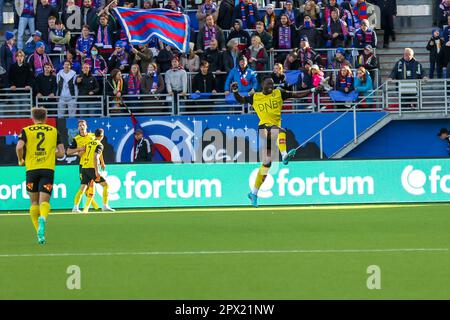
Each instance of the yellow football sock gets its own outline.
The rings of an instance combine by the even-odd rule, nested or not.
[[[254,186],[254,191],[260,190],[259,189],[263,183],[267,175],[270,168],[263,165],[261,165],[256,178]]]
[[[40,209],[39,205],[31,205],[30,210],[30,214],[33,225],[37,233],[38,227],[38,220],[40,213]]]
[[[280,151],[281,154],[285,153],[287,149],[286,142],[286,133],[284,132],[280,132],[278,135],[278,139],[277,141],[278,147]]]
[[[74,205],[78,207],[80,203],[82,195],[83,195],[83,191],[79,190],[76,194],[74,201]]]
[[[108,185],[104,185],[106,186],[103,186],[103,205],[107,205],[108,203]]]
[[[91,204],[95,210],[98,210],[99,208],[99,206],[97,202],[92,198],[91,203]]]
[[[45,218],[46,221],[47,219],[51,208],[49,202],[42,202],[40,205],[40,215]]]

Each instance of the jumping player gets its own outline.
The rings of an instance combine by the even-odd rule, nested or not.
[[[88,186],[91,182],[93,180],[103,186],[103,204],[102,211],[116,211],[108,206],[108,185],[104,178],[100,176],[99,171],[99,166],[101,155],[103,151],[103,146],[101,142],[104,136],[104,129],[96,129],[95,134],[95,139],[87,143],[85,147],[85,153],[83,162],[81,164],[82,167],[81,172],[81,184],[80,188],[75,197],[75,205],[74,209],[78,209],[81,198],[83,194],[86,190]]]
[[[64,147],[60,140],[60,135],[55,127],[46,124],[47,116],[47,110],[44,108],[32,108],[32,117],[34,124],[23,128],[16,147],[16,152],[19,166],[25,165],[26,169],[26,188],[31,201],[30,212],[31,220],[36,231],[39,244],[45,244],[45,234],[46,222],[51,209],[49,203],[53,187],[56,158],[60,158],[64,156],[65,152]]]
[[[260,134],[265,140],[267,145],[266,149],[262,153],[262,164],[258,172],[256,180],[253,189],[248,195],[252,205],[257,208],[257,194],[267,175],[273,161],[271,144],[273,139],[277,139],[277,145],[282,157],[283,164],[286,165],[295,155],[297,149],[293,149],[286,153],[286,131],[281,126],[281,113],[284,100],[292,98],[302,98],[308,96],[310,93],[324,91],[324,83],[315,88],[298,92],[291,92],[280,89],[274,89],[274,81],[270,78],[264,78],[262,85],[262,92],[255,93],[247,97],[241,96],[238,91],[238,83],[231,84],[231,88],[234,94],[235,99],[240,103],[245,104],[247,103],[252,105],[260,121],[258,126]]]

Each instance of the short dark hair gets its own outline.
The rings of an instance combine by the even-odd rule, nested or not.
[[[209,67],[209,62],[205,60],[203,60],[202,62],[201,60],[200,67]]]
[[[95,130],[95,136],[98,137],[103,136],[104,134],[104,130],[101,128],[99,128]]]
[[[40,107],[35,107],[31,109],[32,113],[32,118],[37,121],[45,121],[47,117],[47,109]]]

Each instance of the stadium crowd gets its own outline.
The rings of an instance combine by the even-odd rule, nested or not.
[[[271,76],[278,87],[301,90],[318,86],[323,78],[329,76],[334,89],[329,96],[335,101],[355,101],[376,87],[375,72],[379,64],[376,56],[377,34],[369,25],[366,0],[306,0],[266,1],[263,9],[250,0],[206,0],[199,5],[189,0],[189,5],[197,10],[198,30],[190,29],[190,53],[183,53],[155,38],[146,45],[133,46],[128,42],[127,37],[112,9],[117,6],[136,7],[138,1],[108,0],[15,0],[16,32],[5,32],[5,42],[0,49],[0,63],[4,70],[2,87],[11,89],[32,88],[34,97],[45,97],[58,100],[58,116],[63,116],[66,109],[71,117],[90,100],[88,96],[104,95],[116,97],[118,106],[123,95],[139,96],[164,93],[176,97],[180,93],[182,98],[193,93],[229,93],[231,82],[238,82],[240,92],[249,93],[257,91],[265,74]],[[440,76],[445,63],[450,63],[448,49],[440,50],[450,38],[450,0],[442,0],[440,22],[448,22],[438,34],[443,43],[430,41],[431,51],[435,42],[442,58],[435,69]],[[141,2],[143,8],[163,8],[184,12],[183,5],[176,0],[164,1],[146,0]],[[393,28],[390,22],[396,13],[382,0],[371,2],[380,6],[385,29]],[[388,46],[389,36],[395,39],[395,34],[391,30],[385,33],[384,45]],[[294,80],[287,78],[288,71],[298,71]],[[32,36],[26,39],[26,28]]]

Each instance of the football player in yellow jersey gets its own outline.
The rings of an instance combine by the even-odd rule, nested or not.
[[[60,158],[64,156],[65,152],[64,147],[60,140],[60,136],[56,128],[46,124],[47,116],[47,110],[44,108],[32,108],[32,117],[34,124],[23,128],[16,147],[16,152],[18,159],[18,164],[26,167],[26,185],[31,204],[30,209],[31,220],[36,231],[39,244],[45,244],[45,231],[46,223],[50,210],[50,206],[49,202],[53,186],[56,157]]]
[[[78,155],[80,158],[80,164],[79,168],[80,182],[81,180],[81,164],[83,163],[85,156],[85,146],[91,141],[95,139],[94,133],[87,133],[87,122],[84,120],[78,120],[78,126],[79,134],[73,138],[73,140],[71,144],[67,150],[67,155]],[[99,209],[98,205],[94,199],[94,189],[92,181],[88,187],[86,191],[87,203],[92,203],[94,209]],[[81,212],[77,206],[73,207],[72,212]],[[104,164],[103,157],[101,157],[101,165],[104,170]],[[88,209],[89,205],[84,208]]]
[[[116,211],[108,206],[108,185],[105,179],[100,175],[99,170],[100,158],[103,151],[103,146],[101,142],[104,136],[104,129],[96,129],[95,134],[95,139],[87,143],[85,147],[85,153],[83,161],[81,164],[82,167],[81,172],[82,177],[81,180],[81,184],[80,188],[75,197],[75,206],[78,207],[81,200],[81,197],[86,190],[88,186],[92,180],[100,184],[103,188],[103,204],[102,211]]]
[[[286,132],[281,126],[281,114],[284,100],[292,98],[302,98],[307,96],[313,92],[319,92],[324,89],[322,84],[317,88],[296,92],[291,92],[280,89],[274,89],[274,82],[272,78],[264,78],[262,85],[262,92],[255,93],[247,97],[241,96],[238,92],[238,83],[231,84],[231,88],[237,101],[242,104],[247,103],[252,105],[260,121],[258,125],[260,136],[265,139],[266,147],[262,154],[262,164],[258,172],[256,180],[253,189],[248,195],[252,205],[257,208],[257,194],[267,175],[271,166],[274,156],[271,151],[274,151],[271,146],[275,139],[282,157],[283,164],[287,165],[290,160],[295,156],[296,148],[287,152],[286,141]]]

